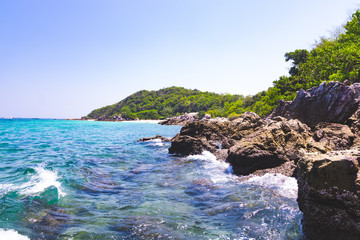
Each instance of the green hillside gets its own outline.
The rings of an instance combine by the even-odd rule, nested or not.
[[[241,95],[217,94],[208,92],[204,92],[177,87],[166,88],[158,91],[140,91],[128,97],[116,104],[101,108],[93,111],[86,117],[93,118],[104,117],[110,119],[115,115],[122,115],[128,118],[153,119],[164,118],[187,112],[200,112],[201,114],[208,113],[213,117],[232,117],[243,113],[246,111],[252,111],[262,116],[268,115],[276,107],[279,100],[292,100],[296,96],[296,92],[301,89],[307,89],[318,85],[324,81],[338,81],[342,82],[347,80],[351,83],[360,82],[360,12],[359,10],[354,13],[349,21],[341,28],[339,32],[330,38],[322,38],[310,51],[302,49],[297,50],[285,54],[285,60],[292,63],[288,76],[282,76],[277,80],[273,82],[273,86],[264,91],[252,96],[245,97]]]
[[[87,117],[90,118],[98,118],[104,116],[108,119],[112,119],[116,115],[122,115],[122,117],[129,119],[160,119],[176,115],[183,114],[186,112],[200,112],[200,114],[205,114],[205,112],[210,112],[219,109],[223,109],[228,105],[244,98],[240,95],[219,94],[208,92],[204,92],[197,90],[191,90],[180,87],[170,87],[155,91],[149,91],[143,90],[135,93],[129,96],[118,103],[92,111]]]

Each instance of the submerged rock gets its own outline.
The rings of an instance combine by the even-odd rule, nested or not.
[[[303,229],[306,239],[315,239],[319,240],[336,239],[360,239],[360,174],[359,169],[360,152],[356,150],[351,151],[339,151],[326,154],[310,154],[301,159],[298,164],[298,201],[300,210],[303,212],[303,222],[302,220]]]
[[[155,140],[159,140],[164,142],[168,142],[172,141],[168,138],[164,137],[160,135],[157,135],[153,137],[148,137],[142,138],[136,141],[141,142],[143,142]]]

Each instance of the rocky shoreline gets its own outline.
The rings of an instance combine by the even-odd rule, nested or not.
[[[205,150],[213,153],[218,159],[229,162],[233,168],[235,174],[240,175],[275,173],[279,173],[297,178],[299,188],[298,199],[299,207],[303,214],[302,227],[306,239],[360,239],[360,175],[359,168],[360,153],[358,145],[360,138],[359,132],[360,128],[359,115],[360,84],[356,83],[350,86],[339,82],[329,82],[306,91],[300,90],[294,100],[288,102],[280,101],[278,106],[269,117],[263,119],[254,113],[246,112],[241,117],[231,120],[227,119],[187,121],[181,130],[171,141],[169,153],[183,155],[198,154]]]

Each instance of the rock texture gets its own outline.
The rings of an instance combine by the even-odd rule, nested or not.
[[[227,145],[228,136],[227,138],[226,134],[228,134],[227,128],[228,124],[227,122],[217,122],[213,121],[211,122],[202,120],[200,121],[191,122],[187,124],[182,128],[180,133],[175,136],[172,140],[171,148],[170,146],[169,151],[171,153],[175,153],[183,155],[198,154],[205,150],[212,152],[222,148],[222,145]]]
[[[328,147],[326,144],[318,143],[313,140],[312,135],[308,126],[295,119],[288,120],[281,117],[276,117],[275,119],[269,120],[260,128],[243,138],[230,148],[227,160],[233,167],[234,173],[241,175],[247,175],[257,170],[277,167],[289,161],[296,163],[298,159],[302,156],[302,152],[306,151],[317,152],[325,152]],[[284,172],[285,175],[292,175],[294,172]]]
[[[159,124],[164,125],[186,125],[184,124],[189,123],[198,120],[196,117],[198,115],[185,113],[184,115],[176,116],[177,117],[168,118],[160,122],[159,123]]]
[[[299,161],[298,166],[298,201],[300,210],[303,212],[303,221],[302,219],[303,231],[306,239],[326,240],[331,239],[337,240],[348,239],[360,239],[360,174],[359,169],[360,152],[357,150],[347,151],[339,151],[326,154],[309,154]]]
[[[280,101],[278,106],[268,118],[262,119],[254,113],[246,113],[239,118],[230,120],[218,119],[192,121],[187,123],[173,139],[169,152],[183,155],[198,154],[205,150],[212,152],[220,159],[228,161],[232,166],[235,174],[244,175],[252,174],[279,173],[289,176],[296,176],[298,180],[298,203],[304,217],[302,222],[305,239],[315,239],[319,240],[332,239],[360,239],[360,150],[356,148],[360,145],[360,111],[359,107],[360,83],[349,86],[338,82],[328,82],[307,91],[300,90],[294,101]]]
[[[278,168],[277,172],[289,176],[293,175],[297,160],[301,157],[302,153],[307,151],[318,152],[324,152],[331,150],[329,142],[324,141],[315,141],[312,137],[311,129],[306,125],[297,120],[292,119],[288,120],[282,117],[276,117],[272,119],[262,120],[257,114],[248,112],[236,119],[224,121],[198,121],[186,124],[176,136],[172,139],[172,143],[169,152],[184,155],[199,154],[204,150],[211,152],[220,159],[228,161],[232,166],[235,174],[242,175],[247,175],[253,173],[258,170]],[[267,171],[261,171],[263,175]],[[280,167],[286,163],[285,167]]]
[[[291,119],[298,119],[309,126],[314,127],[320,122],[342,123],[346,122],[348,118],[350,118],[359,107],[360,84],[356,83],[350,86],[344,84],[339,82],[330,82],[328,83],[324,82],[318,87],[310,89],[307,91],[302,90],[298,91],[296,98],[292,101],[284,102],[286,101],[280,101],[278,106],[271,115],[274,116],[282,116]]]
[[[244,175],[253,174],[278,173],[298,177],[298,203],[304,217],[302,222],[305,239],[315,239],[319,240],[332,239],[360,239],[360,151],[358,147],[360,143],[360,111],[359,107],[360,83],[349,86],[338,82],[328,82],[307,91],[300,90],[295,100],[290,102],[280,101],[278,106],[268,118],[262,119],[254,113],[246,113],[237,119],[227,120],[222,119],[202,120],[187,123],[173,139],[169,152],[185,155],[198,154],[205,150],[212,152],[220,159],[228,161],[232,166],[235,174]]]

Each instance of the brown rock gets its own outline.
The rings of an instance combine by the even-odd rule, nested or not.
[[[314,137],[315,141],[324,143],[334,150],[342,150],[349,149],[353,144],[355,137],[354,133],[351,130],[349,126],[336,123],[320,123],[315,127],[314,132]]]
[[[319,240],[336,239],[360,239],[360,180],[359,163],[360,155],[359,151],[351,151],[339,151],[326,154],[312,154],[308,155],[298,163],[298,199],[299,207],[304,216],[302,221],[303,229],[306,239],[315,239]]]
[[[247,175],[259,170],[277,167],[289,161],[297,161],[301,155],[301,151],[308,151],[325,152],[326,150],[325,146],[314,141],[311,135],[310,128],[306,125],[295,119],[287,120],[281,117],[276,117],[272,120],[267,120],[267,123],[256,131],[243,138],[230,148],[230,152],[227,160],[232,166],[235,174],[243,175]],[[292,176],[293,172],[285,174]],[[287,168],[290,169],[294,170],[294,168]]]

